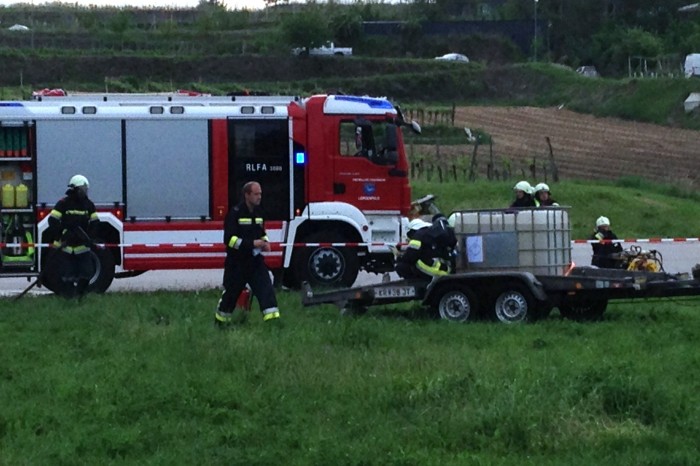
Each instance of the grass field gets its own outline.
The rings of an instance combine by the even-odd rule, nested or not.
[[[283,318],[280,326],[264,325],[257,311],[231,331],[219,331],[211,325],[218,291],[191,293],[113,294],[90,296],[80,303],[49,296],[4,303],[0,321],[0,438],[1,464],[253,464],[344,465],[581,464],[697,464],[700,429],[700,357],[697,348],[700,326],[696,303],[677,302],[612,304],[604,322],[580,324],[553,317],[532,325],[510,326],[490,323],[454,324],[435,319],[418,306],[381,306],[358,318],[341,317],[334,307],[301,308],[296,293],[279,292]]]
[[[0,301],[0,465],[148,464],[265,465],[592,465],[699,465],[700,411],[700,354],[697,350],[700,328],[697,300],[612,302],[602,322],[578,323],[561,319],[557,312],[537,323],[512,326],[487,322],[457,324],[437,319],[427,310],[411,304],[374,307],[362,317],[341,316],[333,306],[302,307],[298,293],[279,291],[282,322],[264,325],[259,313],[239,314],[234,329],[222,332],[212,325],[219,289],[194,292],[114,293],[87,296],[81,303],[47,296]],[[692,193],[675,193],[670,187],[643,188],[623,179],[621,186],[562,183],[553,187],[557,197],[577,207],[571,211],[574,222],[592,222],[600,212],[602,198],[613,200],[605,211],[621,229],[644,235],[655,221],[636,223],[638,199],[651,199],[668,218],[668,232],[678,232],[689,224],[697,236],[697,201]],[[511,184],[480,182],[459,187],[416,181],[414,195],[436,192],[444,210],[509,203]]]

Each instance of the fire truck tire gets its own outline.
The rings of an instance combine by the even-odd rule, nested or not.
[[[442,288],[438,291],[434,300],[434,305],[441,319],[456,322],[464,322],[475,319],[479,306],[476,296],[470,288],[462,285],[450,285]]]
[[[608,304],[608,299],[597,300],[582,302],[567,302],[563,303],[558,306],[560,312],[563,317],[570,320],[579,321],[594,321],[601,320]]]
[[[95,269],[95,273],[91,279],[88,288],[89,292],[104,293],[108,289],[114,279],[115,269],[114,257],[109,250],[104,248],[95,247],[90,251]]]
[[[496,294],[496,298],[493,304],[493,317],[503,323],[512,324],[531,320],[534,316],[534,300],[531,293],[523,286],[516,284],[512,284],[502,288],[501,292]]]
[[[313,286],[321,286],[350,287],[355,281],[359,271],[359,260],[356,252],[349,248],[320,246],[304,248],[294,256],[296,277],[299,282],[307,281]],[[306,237],[304,241],[308,243],[343,243],[348,242],[341,233],[329,234],[325,232],[317,232]]]

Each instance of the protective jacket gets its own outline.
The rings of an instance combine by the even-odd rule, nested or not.
[[[535,201],[531,195],[527,193],[525,193],[522,198],[516,198],[510,206],[512,208],[536,207]]]
[[[621,252],[623,247],[618,243],[613,243],[612,240],[618,240],[617,236],[610,230],[605,231],[599,228],[598,227],[590,239],[598,241],[600,242],[592,242],[593,255],[591,263],[593,265],[602,268],[617,268],[622,264],[611,255]]]
[[[407,235],[409,240],[407,247],[397,259],[396,266],[396,271],[403,278],[417,278],[421,277],[430,278],[449,274],[452,270],[452,263],[451,252],[456,242],[453,231],[447,224],[446,220],[442,216],[435,219],[432,226],[428,226],[415,230],[410,230]]]
[[[229,210],[225,220],[224,231],[224,242],[227,247],[227,264],[231,261],[242,262],[249,261],[256,257],[262,261],[261,251],[254,247],[254,241],[258,239],[268,240],[263,224],[264,221],[261,209],[255,206],[251,213],[244,201],[233,208]]]
[[[540,199],[536,195],[536,197],[535,201],[538,207],[540,206],[545,207],[555,206],[559,206],[559,203],[555,200],[550,197],[550,198],[545,201]]]
[[[49,233],[62,247],[65,252],[76,253],[87,251],[92,238],[94,238],[98,228],[99,222],[94,203],[86,196],[82,194],[76,189],[71,189],[66,192],[66,196],[58,201],[49,216]]]

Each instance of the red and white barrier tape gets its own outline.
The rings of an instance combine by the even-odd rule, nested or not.
[[[224,249],[223,243],[127,243],[123,244],[101,243],[98,246],[109,247],[118,247],[136,249],[170,248],[175,249]],[[387,246],[400,246],[406,243],[382,242],[372,242],[368,243],[360,242],[351,242],[335,243],[329,242],[327,243],[271,243],[272,249],[279,249],[287,247],[361,247],[372,246],[376,247]],[[612,243],[687,243],[700,242],[700,238],[626,238],[615,240],[606,240],[600,241],[596,240],[584,239],[572,240],[571,244]],[[44,243],[0,243],[0,248],[41,248],[52,247],[52,244]]]

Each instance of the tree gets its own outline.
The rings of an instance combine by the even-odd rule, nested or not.
[[[305,9],[305,11],[284,17],[281,24],[281,30],[283,38],[290,47],[306,47],[310,48],[319,46],[329,39],[329,29],[327,19],[320,9]]]

